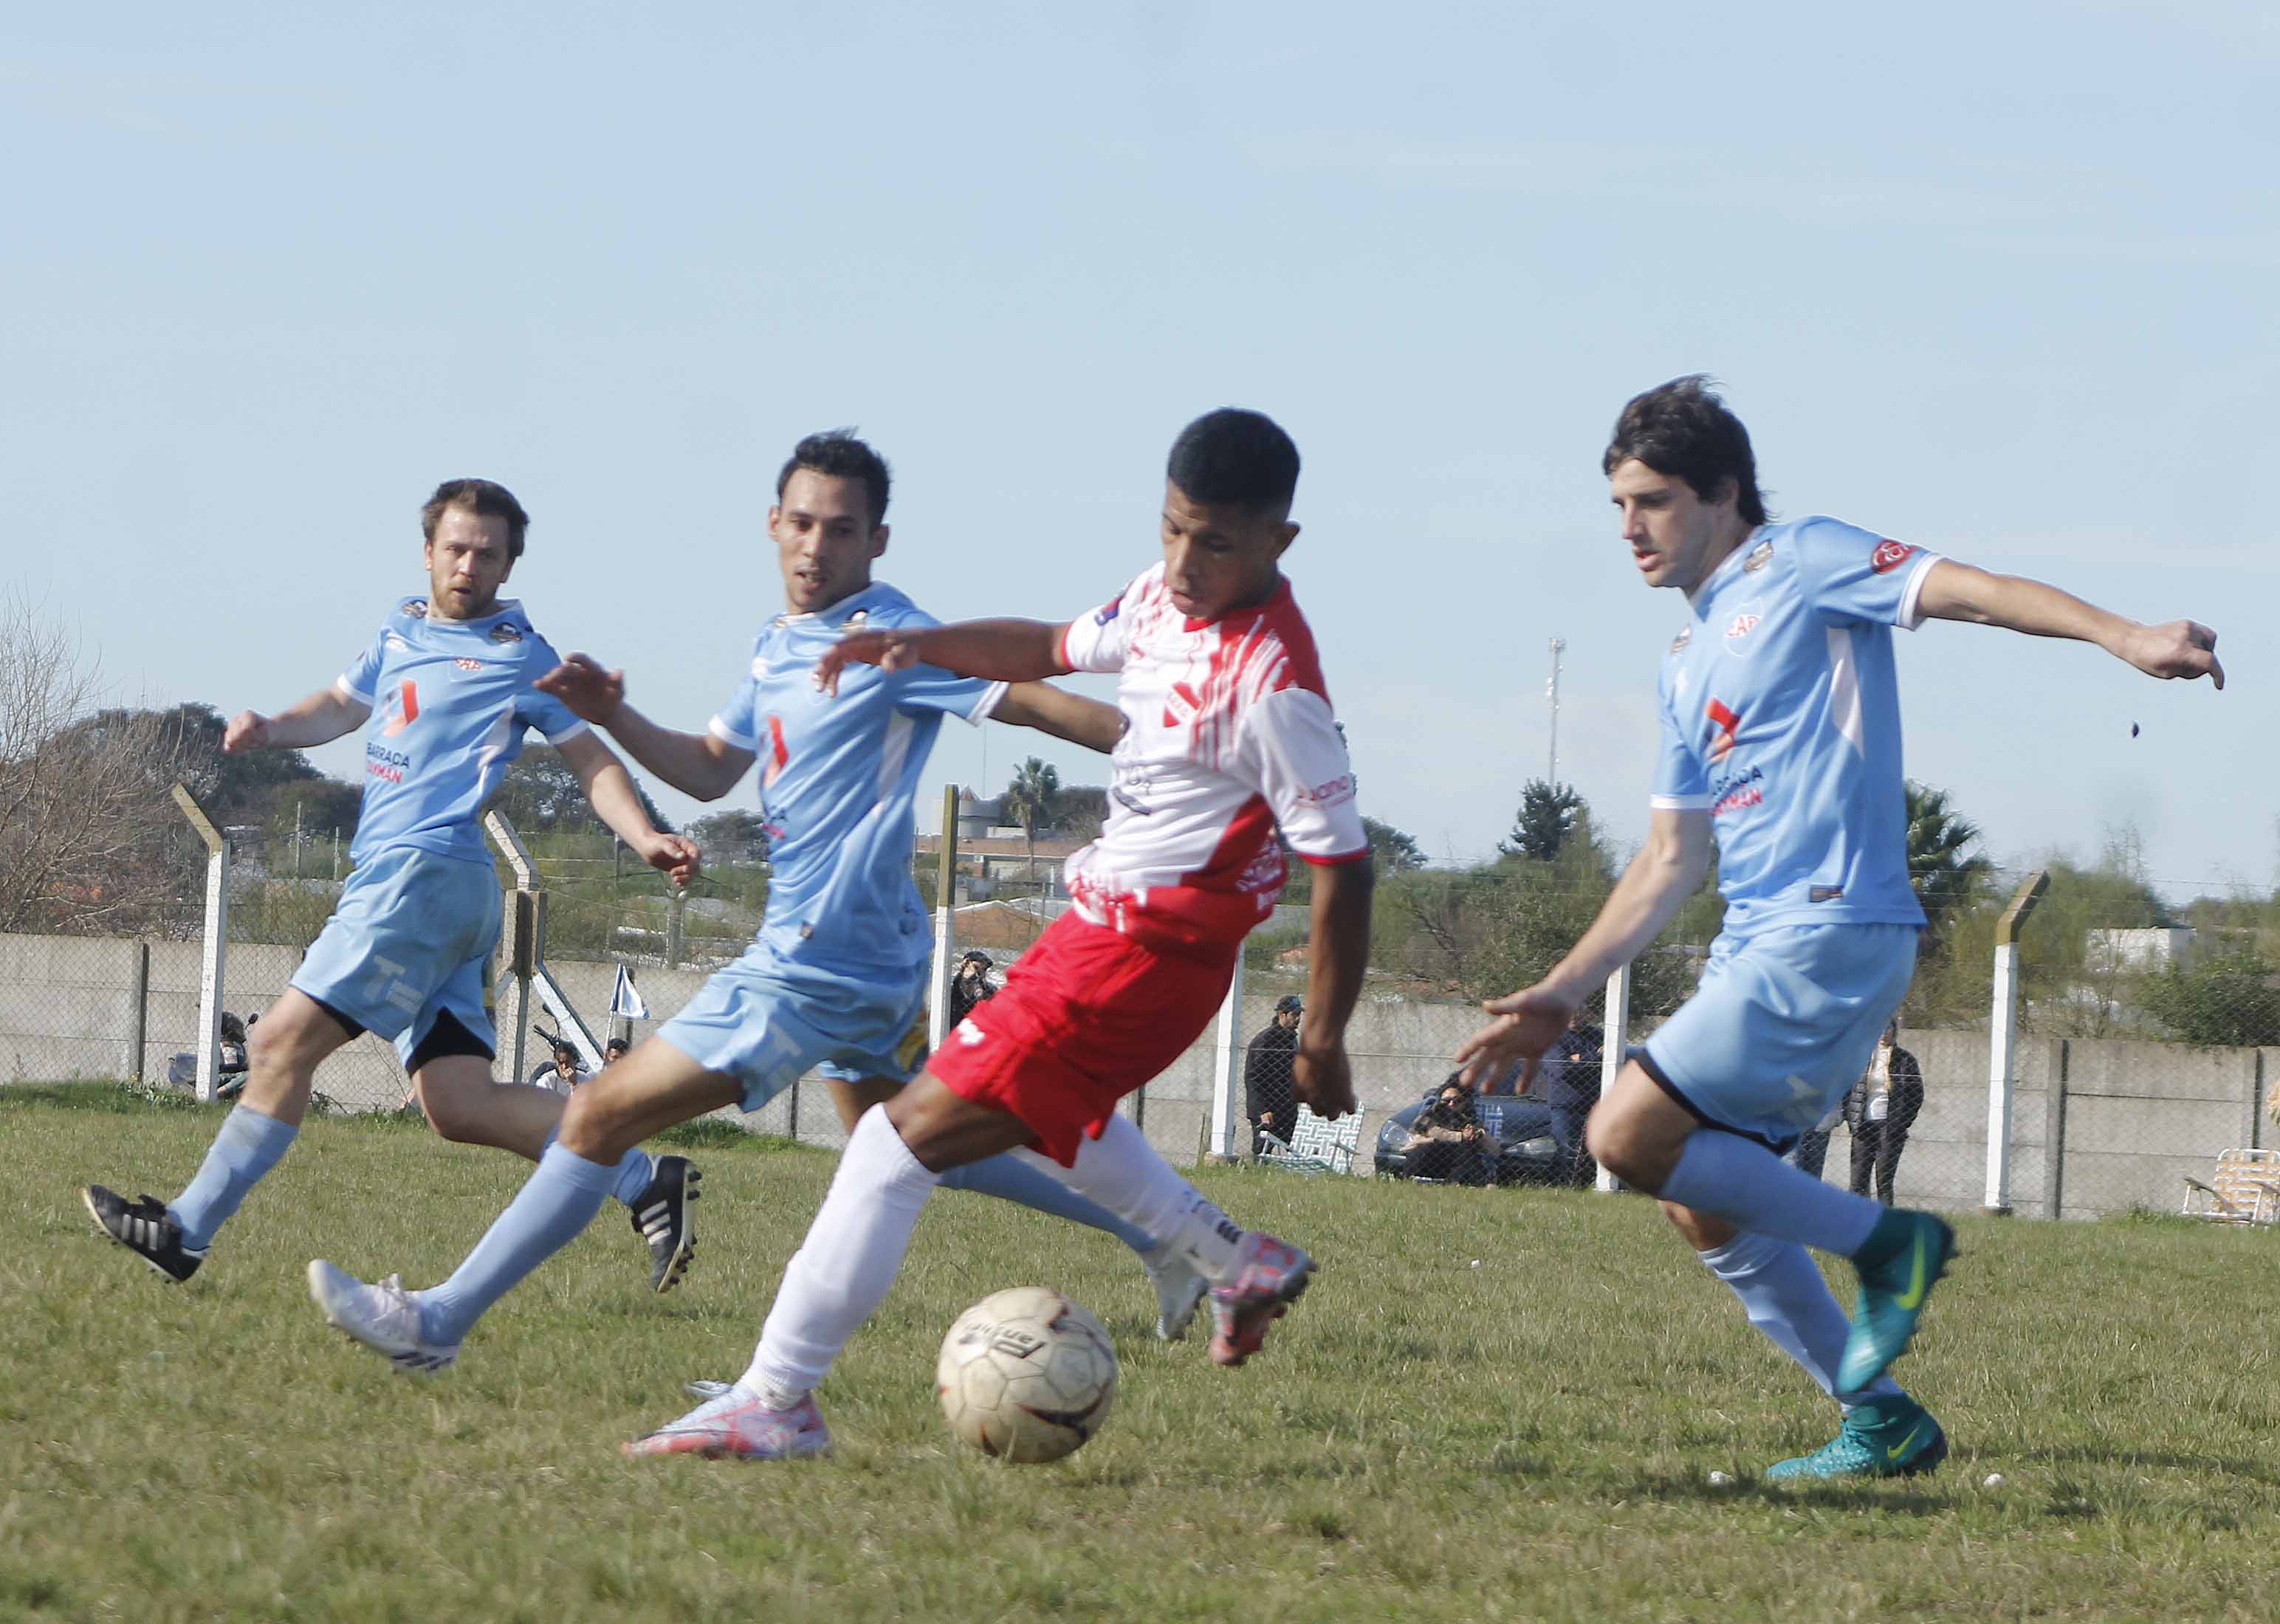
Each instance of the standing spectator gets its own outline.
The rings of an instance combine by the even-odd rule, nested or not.
[[[1850,1188],[1855,1195],[1868,1195],[1872,1170],[1878,1200],[1891,1205],[1898,1160],[1924,1098],[1924,1084],[1917,1057],[1897,1045],[1898,1020],[1887,1025],[1866,1072],[1843,1101],[1843,1116],[1852,1134]]]
[[[1584,1125],[1601,1091],[1604,1034],[1599,1027],[1580,1022],[1568,1028],[1540,1064],[1543,1097],[1550,1110],[1552,1130],[1557,1150],[1559,1174],[1563,1181],[1578,1184],[1590,1181],[1597,1170],[1584,1145]]]
[[[994,965],[987,953],[978,950],[968,950],[960,958],[950,990],[948,1028],[956,1028],[978,1004],[993,997],[998,989],[990,978]]]
[[[604,1066],[613,1065],[629,1051],[629,1041],[624,1037],[612,1037],[605,1046]]]
[[[1272,1023],[1252,1038],[1247,1047],[1244,1069],[1245,1114],[1252,1127],[1253,1160],[1265,1150],[1261,1133],[1270,1133],[1288,1143],[1297,1123],[1293,1074],[1298,1026],[1303,1011],[1302,1002],[1296,995],[1285,995],[1277,1001]]]
[[[1472,1091],[1454,1073],[1443,1084],[1435,1101],[1416,1117],[1406,1144],[1407,1177],[1426,1180],[1444,1180],[1475,1185],[1490,1183],[1499,1148],[1479,1119]]]
[[[591,1075],[583,1066],[576,1046],[566,1035],[555,1037],[552,1043],[552,1058],[535,1068],[528,1080],[529,1085],[548,1089],[561,1095],[569,1095],[575,1086]]]

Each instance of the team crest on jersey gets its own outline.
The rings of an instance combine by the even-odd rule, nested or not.
[[[417,597],[404,601],[401,606],[401,612],[411,619],[425,619],[429,612],[428,600]]]
[[[1675,655],[1684,650],[1691,642],[1691,627],[1683,628],[1676,635],[1669,644],[1668,652]]]
[[[1886,538],[1879,543],[1869,556],[1872,572],[1879,574],[1889,573],[1905,562],[1918,550],[1915,546]]]
[[[483,662],[479,659],[466,657],[460,657],[454,659],[454,665],[463,672],[476,672],[483,669]]]
[[[1753,600],[1737,606],[1724,627],[1722,644],[1727,653],[1745,656],[1754,651],[1753,636],[1764,620],[1762,600]]]
[[[523,640],[523,631],[512,623],[502,621],[491,628],[488,635],[489,641],[504,645],[517,643]]]
[[[1167,728],[1176,727],[1191,720],[1200,708],[1199,697],[1189,683],[1182,681],[1173,685],[1167,697],[1162,724]]]
[[[1743,567],[1745,573],[1755,573],[1763,569],[1770,561],[1774,553],[1774,546],[1770,539],[1760,543],[1747,556]]]

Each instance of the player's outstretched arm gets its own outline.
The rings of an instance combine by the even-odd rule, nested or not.
[[[707,733],[690,735],[656,725],[625,702],[624,671],[605,669],[583,653],[574,653],[536,681],[535,686],[561,700],[578,717],[609,732],[643,767],[677,789],[704,801],[718,800],[734,788],[754,762],[754,753]]]
[[[1362,988],[1368,954],[1375,874],[1373,858],[1365,857],[1357,861],[1314,866],[1310,920],[1308,985],[1293,1064],[1294,1094],[1320,1115],[1335,1118],[1357,1109],[1350,1062],[1344,1045],[1344,1032]]]
[[[1494,1020],[1467,1040],[1455,1055],[1465,1080],[1477,1089],[1518,1059],[1527,1064],[1519,1091],[1526,1092],[1535,1078],[1537,1060],[1568,1028],[1575,1012],[1594,990],[1652,943],[1705,880],[1712,842],[1707,812],[1657,810],[1652,813],[1648,837],[1583,938],[1539,983],[1483,1005]]]
[[[2224,686],[2223,671],[2215,654],[2216,633],[2198,622],[2182,620],[2150,627],[2094,606],[2059,589],[2031,579],[1999,574],[1944,558],[1930,566],[1919,590],[1918,607],[1924,617],[1998,626],[2030,635],[2065,638],[2093,643],[2151,675],[2163,679],[2210,678],[2218,690]]]
[[[814,680],[819,690],[836,695],[839,675],[850,663],[874,665],[892,672],[924,663],[959,675],[1021,684],[1069,673],[1060,655],[1063,625],[1013,619],[969,620],[939,627],[868,630],[846,634],[818,660]]]
[[[232,720],[226,727],[223,744],[225,753],[238,754],[265,750],[307,748],[330,742],[360,727],[370,716],[372,706],[335,685],[310,695],[286,710],[270,717],[248,709]]]
[[[622,841],[648,865],[667,874],[676,885],[688,885],[697,874],[699,859],[698,848],[681,835],[664,834],[653,827],[628,772],[614,753],[593,734],[582,731],[557,747],[566,764],[572,768],[593,809]]]
[[[1077,696],[1044,682],[1023,682],[1011,686],[990,716],[992,720],[1033,728],[1106,754],[1113,751],[1121,735],[1125,719],[1116,707]]]

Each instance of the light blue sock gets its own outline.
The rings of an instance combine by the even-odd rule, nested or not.
[[[206,1248],[220,1228],[232,1216],[255,1185],[278,1163],[297,1135],[299,1128],[241,1104],[229,1112],[191,1183],[167,1209],[183,1230],[183,1247],[196,1251]]]
[[[451,1277],[438,1286],[419,1293],[423,1339],[447,1345],[459,1342],[493,1303],[582,1232],[599,1212],[620,1175],[617,1167],[589,1161],[552,1143],[521,1190]]]
[[[1676,1166],[1656,1195],[1703,1213],[1722,1218],[1741,1228],[1851,1258],[1858,1252],[1885,1209],[1878,1204],[1803,1173],[1783,1161],[1765,1146],[1725,1132],[1700,1128],[1688,1136]]]
[[[638,1146],[627,1153],[614,1169],[616,1179],[612,1193],[614,1199],[630,1208],[655,1175],[655,1161],[649,1152]],[[558,1125],[548,1133],[543,1151],[552,1147],[557,1142],[559,1131]]]
[[[1075,1191],[1047,1173],[1009,1154],[1000,1154],[942,1174],[939,1185],[991,1196],[1112,1234],[1136,1252],[1147,1252],[1155,1245],[1154,1240],[1103,1207]]]
[[[1805,1246],[1745,1231],[1723,1247],[1699,1252],[1700,1260],[1738,1297],[1752,1324],[1805,1369],[1822,1389],[1846,1406],[1906,1395],[1886,1376],[1860,1391],[1838,1394],[1834,1381],[1852,1326]]]

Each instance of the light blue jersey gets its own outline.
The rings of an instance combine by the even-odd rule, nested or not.
[[[1906,870],[1900,722],[1891,627],[1916,625],[1918,592],[1937,556],[1824,517],[1760,527],[1689,595],[1691,612],[1663,661],[1660,678],[1661,749],[1652,798],[1655,809],[1706,810],[1713,819],[1727,933],[1746,936],[1776,926],[1832,923],[1924,924]]]
[[[364,654],[337,680],[340,689],[373,708],[366,727],[365,793],[351,857],[358,866],[387,849],[408,847],[490,867],[491,860],[476,820],[520,750],[525,730],[534,728],[556,745],[588,729],[559,700],[534,688],[535,681],[558,662],[554,650],[534,630],[518,601],[505,601],[480,620],[452,622],[430,619],[426,598],[406,599],[389,615]]]
[[[848,628],[926,627],[937,624],[892,586],[877,582],[821,612],[777,616],[757,635],[748,674],[709,727],[716,737],[757,754],[772,874],[767,905],[759,940],[779,960],[859,977],[877,971],[898,986],[932,951],[928,914],[909,874],[914,843],[913,801],[924,767],[944,714],[978,724],[997,706],[1005,686],[922,666],[894,673],[859,664],[844,669],[836,697],[817,691],[813,673],[817,658]]]
[[[736,962],[719,971],[657,1035],[709,1070],[736,1077],[743,1085],[743,1109],[755,1112],[811,1068],[837,1079],[907,1081],[923,1058],[924,965],[932,949],[928,916],[909,873],[914,842],[913,797],[944,715],[981,723],[997,705],[1005,686],[921,666],[890,674],[864,665],[846,668],[836,698],[815,689],[815,661],[846,629],[936,625],[895,588],[876,582],[823,611],[776,616],[756,637],[749,673],[709,728],[719,739],[757,754],[772,874],[766,912],[756,941]]]
[[[1924,916],[1907,880],[1899,715],[1891,627],[1917,624],[1917,595],[1936,556],[1822,517],[1760,527],[1689,595],[1691,613],[1662,662],[1662,747],[1652,804],[1659,809],[1706,811],[1711,817],[1727,913],[1694,995],[1637,1052],[1649,1075],[1702,1120],[1784,1151],[1845,1096],[1907,989]]]

